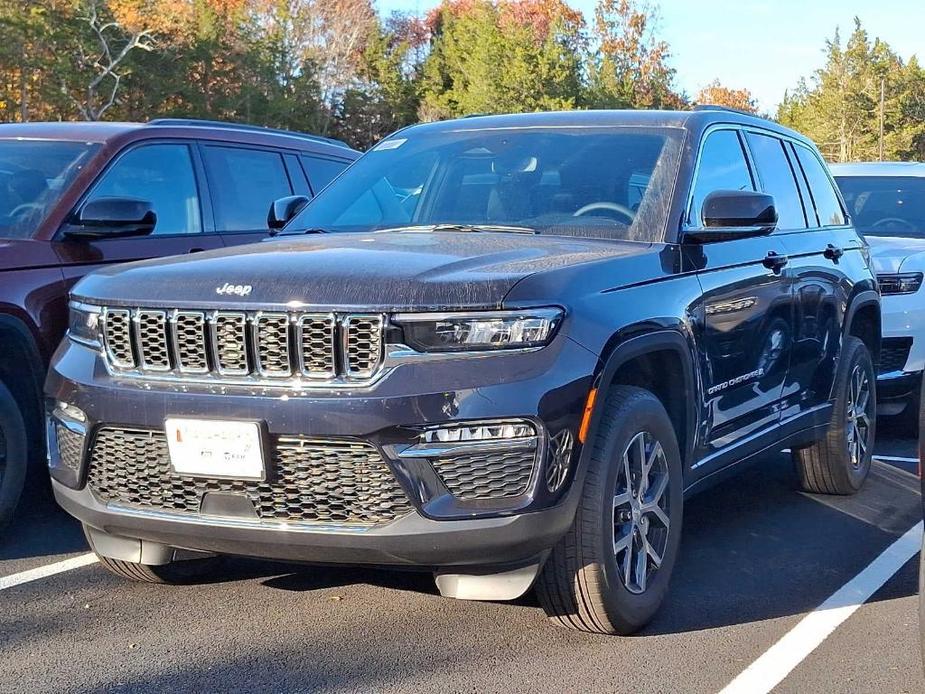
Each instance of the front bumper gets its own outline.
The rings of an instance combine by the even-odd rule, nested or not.
[[[553,494],[547,489],[543,472],[549,441],[560,431],[576,432],[596,364],[594,355],[562,335],[548,347],[534,352],[492,356],[476,360],[455,359],[402,365],[368,391],[286,391],[260,386],[239,387],[150,382],[110,375],[93,349],[65,341],[55,357],[45,387],[50,400],[71,404],[86,414],[86,442],[80,470],[67,475],[54,451],[49,452],[55,495],[62,507],[85,524],[111,536],[136,539],[184,549],[307,562],[415,566],[424,568],[510,566],[532,561],[554,545],[572,522],[580,490],[580,447],[576,445],[567,482]],[[332,524],[288,523],[248,516],[179,513],[103,499],[87,484],[87,453],[99,428],[112,425],[159,430],[169,416],[260,421],[270,437],[301,436],[337,440],[361,440],[379,450],[409,498],[411,511],[389,522],[358,527]],[[537,468],[525,493],[501,499],[460,500],[399,455],[410,443],[407,436],[421,427],[453,423],[512,419],[533,422],[541,442]]]

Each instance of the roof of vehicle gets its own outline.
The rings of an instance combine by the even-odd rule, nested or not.
[[[728,123],[759,127],[777,132],[805,142],[810,142],[806,137],[775,122],[737,110],[711,106],[706,106],[687,111],[643,110],[580,110],[497,115],[474,115],[459,119],[410,126],[416,131],[446,132],[464,130],[479,130],[527,127],[608,127],[630,126],[653,127],[672,127],[698,131],[717,123]]]
[[[851,177],[856,176],[875,177],[925,177],[925,163],[919,162],[852,162],[854,163],[831,164],[830,169],[833,175]]]
[[[135,131],[146,131],[153,128],[180,131],[185,136],[190,136],[190,131],[217,134],[233,139],[230,134],[243,135],[274,136],[331,146],[349,150],[349,146],[340,140],[316,135],[247,124],[195,119],[171,118],[158,118],[145,123],[101,122],[45,122],[0,124],[0,139],[31,139],[104,143],[116,137]]]

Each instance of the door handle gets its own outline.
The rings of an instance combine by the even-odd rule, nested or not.
[[[833,261],[837,262],[844,254],[844,250],[841,248],[830,243],[827,246],[823,253],[824,257]]]
[[[188,250],[188,254],[203,252],[204,250],[203,248],[197,247],[193,247]]]
[[[765,267],[772,270],[774,273],[778,273],[789,263],[789,258],[774,251],[769,251],[762,262]]]

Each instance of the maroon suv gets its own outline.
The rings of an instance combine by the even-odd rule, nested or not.
[[[162,118],[145,124],[69,123],[0,124],[0,528],[10,519],[22,490],[28,464],[44,461],[42,387],[48,362],[67,328],[67,292],[80,277],[106,264],[195,252],[257,241],[284,222],[359,155],[337,140],[245,125]],[[281,198],[289,199],[268,216],[272,202]]]

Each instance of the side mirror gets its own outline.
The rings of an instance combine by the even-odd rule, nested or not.
[[[267,218],[267,225],[270,230],[277,231],[285,227],[311,200],[305,196],[298,195],[284,197],[273,202],[270,207]]]
[[[105,197],[87,202],[72,219],[65,233],[69,237],[88,238],[119,237],[150,234],[155,229],[157,218],[151,203],[140,199]]]
[[[766,235],[776,227],[778,216],[773,197],[767,194],[749,191],[721,190],[710,193],[704,201],[702,210],[703,228],[691,229],[685,233],[685,238],[700,243],[755,236]]]

